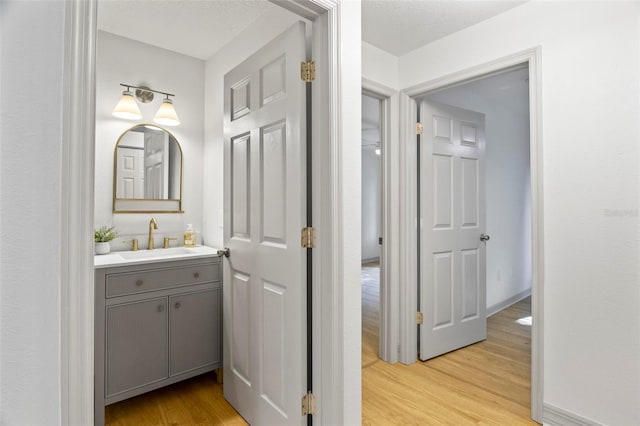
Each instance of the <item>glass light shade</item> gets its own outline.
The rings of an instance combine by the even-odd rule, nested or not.
[[[132,120],[137,120],[142,118],[142,115],[134,98],[132,92],[125,90],[123,93],[121,98],[112,113],[115,117]]]
[[[180,124],[180,121],[174,108],[172,102],[172,100],[167,98],[168,99],[164,99],[159,109],[154,118],[154,122],[164,125],[169,126],[175,126]]]

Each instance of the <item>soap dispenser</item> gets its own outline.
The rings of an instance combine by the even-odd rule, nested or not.
[[[184,234],[184,246],[187,247],[196,247],[196,234],[193,228],[192,224],[188,224]]]

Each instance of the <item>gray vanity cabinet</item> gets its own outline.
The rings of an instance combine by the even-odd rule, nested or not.
[[[156,382],[167,378],[167,368],[168,354],[166,349],[168,344],[167,323],[167,298],[155,298],[149,300],[120,304],[106,307],[106,352],[105,356],[106,398],[140,386]]]
[[[169,327],[170,343],[170,365],[169,372],[170,376],[174,376],[215,363],[221,364],[221,330],[219,318],[211,314],[211,306],[221,306],[221,289],[217,288],[199,292],[177,295],[169,297],[170,321]]]
[[[104,424],[104,406],[222,367],[221,353],[222,291],[220,258],[216,257],[195,258],[125,266],[113,266],[95,269],[95,425]]]

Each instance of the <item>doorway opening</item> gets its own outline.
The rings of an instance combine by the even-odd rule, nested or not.
[[[418,297],[425,322],[419,328],[419,359],[429,364],[431,358],[437,364],[481,351],[491,364],[480,368],[475,381],[497,385],[492,391],[502,396],[516,399],[530,411],[531,327],[532,249],[532,214],[530,153],[529,68],[524,64],[430,92],[418,98],[418,117],[425,130],[419,137],[419,187],[421,227],[418,239],[420,252]],[[499,344],[505,351],[495,350]],[[444,359],[433,359],[442,355]]]
[[[541,194],[538,180],[541,170],[536,101],[539,95],[535,84],[537,51],[531,51],[408,89],[400,94],[400,141],[400,162],[401,194],[400,213],[402,233],[400,247],[405,252],[400,283],[410,283],[400,288],[400,360],[407,366],[397,366],[378,362],[363,371],[363,421],[386,418],[392,421],[417,422],[428,424],[456,418],[461,424],[474,419],[490,419],[497,424],[522,423],[540,419],[541,387],[541,367],[535,360],[541,361],[539,336],[542,328],[541,307],[541,242]],[[523,90],[529,96],[525,102],[529,111],[523,114],[530,146],[524,150],[529,152],[530,194],[525,190],[518,192],[520,198],[529,196],[530,200],[528,229],[531,236],[529,262],[530,279],[532,296],[507,309],[502,309],[526,295],[527,289],[494,299],[490,296],[489,312],[502,311],[489,319],[489,338],[497,337],[500,342],[489,342],[491,347],[503,351],[494,357],[480,345],[474,345],[436,358],[427,362],[416,362],[418,352],[416,326],[416,307],[418,303],[417,279],[411,279],[410,271],[418,271],[417,262],[410,268],[412,259],[417,259],[419,224],[427,225],[417,217],[418,163],[416,137],[416,118],[418,114],[418,104],[425,96],[509,71],[515,71],[514,65],[529,64],[529,69],[523,71],[530,80]],[[516,267],[511,273],[500,272],[501,283],[516,275]],[[514,369],[504,353],[516,356]],[[506,381],[496,371],[513,373]],[[531,325],[519,324],[526,321],[530,310],[533,320]],[[520,353],[511,342],[516,340],[522,345]],[[527,226],[524,225],[517,234],[519,239]],[[516,390],[517,402],[513,399],[512,384]],[[426,133],[434,130],[423,122]],[[521,202],[519,211],[525,210],[526,203]],[[501,330],[497,333],[491,331],[494,326]],[[498,278],[497,269],[490,278]],[[531,310],[526,306],[530,299]],[[527,383],[532,376],[530,389]]]
[[[305,19],[290,11],[268,2],[261,2],[250,9],[253,13],[243,17],[242,9],[247,5],[229,3],[226,11],[237,16],[236,25],[245,24],[242,31],[215,51],[198,54],[189,52],[197,43],[183,42],[177,46],[167,46],[162,35],[150,30],[140,37],[119,29],[125,14],[129,19],[136,14],[122,13],[119,3],[99,2],[97,40],[95,150],[95,224],[113,223],[121,234],[114,243],[116,250],[128,250],[124,240],[144,240],[145,236],[140,234],[140,222],[149,221],[149,216],[157,216],[158,228],[157,239],[173,240],[185,230],[186,223],[193,223],[198,231],[198,243],[222,248],[222,191],[217,188],[222,179],[223,77],[228,71],[281,32]],[[135,123],[115,119],[111,116],[118,85],[122,82],[164,88],[176,93],[176,107],[182,120],[180,125],[172,129],[183,149],[185,166],[179,180],[183,183],[184,211],[174,215],[151,208],[144,216],[126,213],[114,215],[110,203],[112,199],[108,190],[112,177],[108,171],[112,166],[113,146],[118,134]],[[160,424],[195,424],[203,421],[219,423],[223,420],[243,423],[242,417],[222,397],[222,376],[217,373],[205,373],[173,385],[121,401],[95,401],[95,423],[101,423],[103,407],[106,403],[106,423],[143,424],[145,420]],[[166,5],[144,4],[145,14],[159,21],[171,18],[172,6],[179,7],[181,16],[189,21],[196,21],[204,16],[215,18],[210,4],[194,2],[187,5]],[[199,32],[203,27],[192,24],[188,27],[174,28],[173,38],[178,40],[205,39],[211,36]],[[221,353],[216,353],[217,361],[207,360],[207,365],[182,376],[173,375],[165,383],[170,383],[214,368],[214,363],[221,366]],[[296,61],[307,59],[304,50],[310,30],[301,30],[295,37],[301,52],[296,52]],[[154,388],[154,383],[136,383],[131,392],[117,396],[129,396]],[[144,119],[150,120],[153,112],[141,104]],[[295,410],[287,408],[287,412],[298,412],[299,396],[295,394]],[[221,313],[217,306],[206,310],[212,316]],[[223,330],[219,327],[217,336],[209,332],[212,341],[218,339]],[[299,229],[295,234],[289,229],[287,234],[297,236],[293,239],[299,243]],[[295,82],[304,89],[305,85],[296,74]],[[179,409],[186,399],[190,410]],[[139,356],[138,362],[144,364],[148,357]],[[268,30],[263,29],[260,20],[270,25]],[[247,419],[246,413],[235,407]],[[311,27],[310,21],[306,20],[307,28]],[[180,237],[176,245],[183,245]],[[162,371],[160,375],[173,374]]]
[[[362,95],[361,165],[361,192],[362,196],[361,213],[361,253],[362,317],[362,367],[365,368],[380,359],[380,300],[382,251],[379,249],[383,242],[382,231],[382,142],[381,123],[383,119],[382,101],[378,98],[365,92]]]
[[[539,49],[532,49],[518,53],[432,80],[405,90],[401,93],[401,107],[402,119],[401,136],[406,135],[407,140],[413,139],[416,131],[414,117],[418,117],[418,102],[426,96],[440,91],[527,66],[529,82],[529,149],[531,240],[531,314],[532,318],[531,335],[531,417],[538,422],[542,422],[543,380],[543,341],[544,275],[543,251],[544,247],[542,191],[542,147],[540,113],[540,97],[541,89],[539,81],[540,69],[539,59],[540,53]],[[414,310],[418,300],[417,287],[409,287],[401,296],[401,333],[405,334],[407,330],[416,330]],[[406,144],[401,155],[400,167],[405,170],[404,175],[407,182],[418,182],[417,144]],[[418,269],[417,255],[418,251],[418,235],[407,231],[406,238],[402,245],[408,256],[409,271]],[[417,220],[414,212],[418,209],[411,201],[410,197],[419,192],[408,184],[402,191],[407,206],[401,206],[401,217],[404,222],[409,224]],[[417,338],[401,340],[401,360],[406,363],[411,363],[418,351]],[[500,304],[493,307],[500,310]]]

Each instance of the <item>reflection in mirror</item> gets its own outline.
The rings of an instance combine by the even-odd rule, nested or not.
[[[181,211],[182,155],[181,147],[175,137],[167,131],[155,125],[144,124],[134,126],[123,133],[116,144],[114,160],[114,212],[122,212]]]

